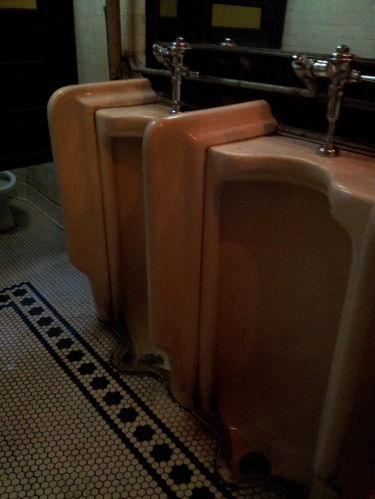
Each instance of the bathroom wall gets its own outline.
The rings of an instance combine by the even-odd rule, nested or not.
[[[105,0],[74,0],[74,8],[77,60],[79,83],[88,83],[109,80],[107,57],[107,46],[104,10]],[[53,162],[14,170],[18,180],[16,195],[30,201],[38,207],[57,223],[62,225],[62,219],[58,184],[56,174],[56,167]],[[121,16],[122,43],[123,51],[134,53],[136,64],[144,64],[145,58],[145,0],[120,0]]]
[[[290,51],[307,52],[331,53],[338,44],[347,44],[355,54],[362,57],[375,58],[375,2],[371,0],[288,0],[284,29],[282,48]]]
[[[84,83],[107,80],[108,76],[107,47],[105,25],[105,17],[103,8],[105,4],[105,0],[74,0],[75,26],[79,82]],[[120,0],[122,41],[122,47],[123,51],[130,52],[134,54],[137,63],[144,63],[145,43],[145,0]]]
[[[83,83],[108,80],[107,47],[105,25],[105,18],[103,9],[105,4],[104,0],[73,0],[74,11],[77,61],[79,83]]]
[[[62,210],[60,204],[59,190],[56,175],[55,163],[51,162],[18,169],[14,171],[17,177],[16,189],[14,194],[16,197],[30,201],[60,226],[62,226]]]

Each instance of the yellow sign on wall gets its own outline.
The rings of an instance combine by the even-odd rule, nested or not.
[[[261,29],[261,17],[262,9],[257,7],[237,6],[225,4],[214,4],[212,12],[212,26],[215,27],[236,28],[255,29]]]
[[[37,9],[36,0],[0,0],[0,8],[5,9],[34,9],[35,11],[36,7]]]
[[[177,17],[177,0],[160,0],[160,17],[164,17],[171,18]]]

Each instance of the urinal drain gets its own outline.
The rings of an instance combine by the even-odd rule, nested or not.
[[[257,452],[250,452],[242,457],[240,461],[238,466],[239,472],[242,476],[249,475],[266,475],[271,474],[272,469],[271,464],[268,458],[264,454]]]

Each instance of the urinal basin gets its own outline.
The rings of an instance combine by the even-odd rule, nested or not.
[[[322,491],[329,479],[337,474],[344,438],[348,430],[350,410],[354,392],[358,390],[357,375],[371,331],[370,311],[374,298],[374,233],[375,170],[373,159],[344,152],[339,158],[326,158],[315,155],[316,144],[279,136],[266,136],[210,147],[206,157],[198,158],[204,174],[201,210],[191,218],[192,193],[179,208],[187,232],[198,226],[198,232],[175,248],[166,248],[163,255],[155,253],[150,268],[150,310],[154,310],[155,292],[160,297],[168,293],[161,280],[155,280],[159,268],[165,269],[166,261],[189,263],[189,273],[173,286],[174,302],[185,306],[185,313],[196,320],[195,324],[182,321],[183,315],[160,317],[151,325],[153,337],[160,338],[166,329],[176,331],[188,342],[196,331],[198,357],[197,376],[194,394],[195,408],[209,420],[216,420],[224,443],[223,456],[234,475],[270,472],[311,485],[311,498],[326,497]],[[175,376],[173,393],[183,403],[187,401],[185,378]],[[151,246],[163,246],[161,224],[157,242],[154,221],[150,218],[149,235]],[[185,284],[198,280],[197,304],[187,298]],[[148,201],[149,210],[156,198],[163,199],[163,185],[154,185]],[[171,373],[181,365],[179,351],[171,352]],[[185,186],[194,181],[195,175],[191,170],[184,178]],[[163,200],[158,207],[163,212]]]
[[[100,163],[104,221],[111,302],[111,314],[116,325],[129,336],[131,343],[131,356],[137,360],[148,354],[157,354],[163,358],[165,367],[168,367],[168,359],[164,352],[157,349],[152,342],[148,333],[148,312],[147,265],[142,154],[143,133],[146,127],[152,121],[169,115],[169,107],[157,103],[144,105],[98,110],[95,119]]]
[[[344,407],[354,380],[346,378],[356,362],[356,348],[349,352],[350,337],[359,341],[369,330],[359,331],[357,314],[363,315],[367,305],[354,290],[368,279],[368,273],[359,269],[374,233],[371,217],[375,196],[375,172],[373,159],[346,154],[336,159],[315,156],[315,145],[283,137],[255,139],[216,147],[209,151],[206,170],[201,308],[200,354],[201,376],[201,402],[208,412],[215,410],[227,429],[231,443],[228,456],[234,470],[248,452],[257,452],[268,457],[274,473],[310,483],[312,467],[322,477],[330,467],[344,432],[343,423],[349,407]],[[357,300],[359,311],[352,310]],[[242,460],[246,470],[246,459]]]

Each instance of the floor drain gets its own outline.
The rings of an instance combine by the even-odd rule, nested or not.
[[[239,471],[241,475],[256,475],[271,474],[272,467],[270,462],[268,458],[264,454],[256,452],[252,452],[243,456],[240,461],[239,466]]]

